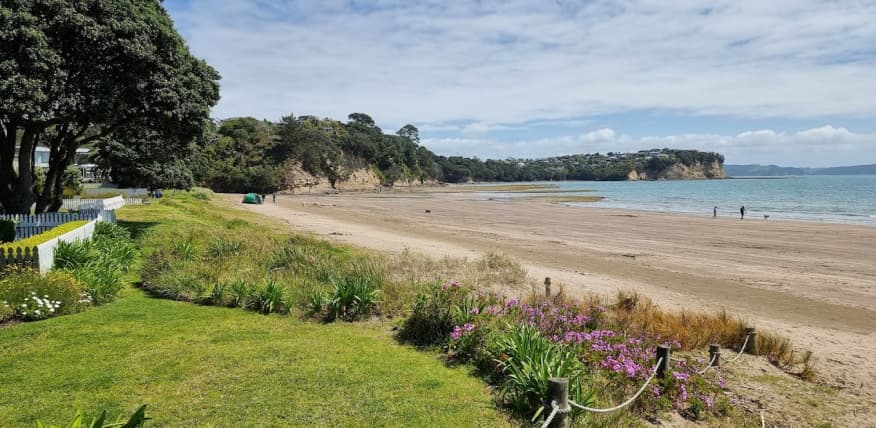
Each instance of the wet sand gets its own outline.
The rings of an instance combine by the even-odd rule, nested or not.
[[[722,308],[747,319],[757,327],[788,335],[798,347],[815,351],[818,371],[831,383],[873,404],[876,396],[876,328],[876,227],[721,217],[714,221],[709,214],[696,216],[609,209],[572,207],[540,201],[489,200],[474,194],[410,193],[361,194],[280,196],[276,205],[248,206],[252,210],[286,220],[294,229],[311,231],[328,239],[373,249],[397,252],[406,248],[433,256],[477,256],[494,248],[520,260],[535,280],[550,277],[571,293],[595,292],[610,295],[621,289],[640,291],[665,308],[684,308],[710,311]],[[228,199],[240,202],[236,194]]]

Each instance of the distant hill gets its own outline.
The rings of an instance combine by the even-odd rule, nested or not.
[[[743,165],[729,165],[724,165],[725,173],[730,176],[781,176],[804,175],[876,175],[876,164],[850,166],[823,168],[811,168],[783,167],[775,165],[759,165],[755,164]]]

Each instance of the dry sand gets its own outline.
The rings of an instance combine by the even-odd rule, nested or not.
[[[277,205],[248,206],[252,210],[286,220],[293,228],[314,232],[332,240],[395,253],[406,248],[434,256],[477,256],[495,248],[522,261],[533,278],[549,277],[565,286],[566,291],[614,294],[619,288],[640,291],[664,307],[709,310],[724,308],[751,321],[754,326],[788,335],[798,347],[815,351],[818,371],[826,381],[861,399],[863,407],[876,406],[876,227],[733,218],[711,219],[711,215],[693,216],[623,210],[571,207],[537,201],[491,201],[475,194],[405,193],[376,194],[296,195],[279,197]]]

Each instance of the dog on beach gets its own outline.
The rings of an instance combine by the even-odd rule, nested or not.
[[[766,214],[764,214],[764,219],[767,220],[768,220],[770,216]]]

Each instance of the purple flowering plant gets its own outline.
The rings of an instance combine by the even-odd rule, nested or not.
[[[492,365],[494,374],[501,379],[501,366],[507,366],[504,355],[496,351],[494,344],[516,325],[534,328],[547,340],[576,355],[589,375],[589,389],[611,394],[603,401],[620,402],[637,390],[651,375],[655,363],[654,359],[656,346],[662,342],[677,346],[677,341],[659,337],[649,337],[620,330],[613,324],[606,308],[599,306],[584,306],[549,300],[528,304],[516,298],[507,299],[494,293],[477,292],[451,282],[442,284],[427,298],[415,305],[413,318],[436,317],[444,321],[434,324],[442,326],[443,338],[435,343],[443,342],[453,357],[467,360],[480,367]],[[674,364],[671,375],[660,381],[653,381],[649,393],[643,394],[632,406],[640,411],[655,411],[673,408],[689,418],[698,419],[706,412],[721,413],[726,409],[726,402],[717,383],[697,374],[696,369],[702,366],[684,361]]]

